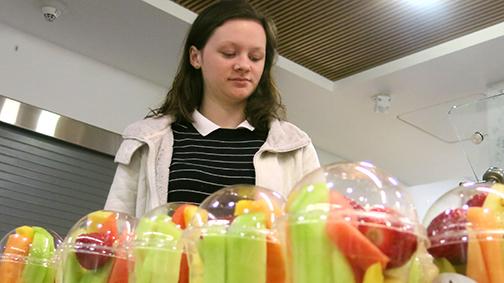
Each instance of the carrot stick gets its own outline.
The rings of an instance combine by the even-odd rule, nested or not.
[[[181,256],[180,268],[180,272],[179,279],[178,283],[189,283],[190,278],[189,273],[189,267],[187,255],[184,251]]]
[[[113,263],[112,269],[110,275],[108,279],[108,283],[128,283],[129,277],[128,271],[128,267],[129,263],[127,253],[123,250],[119,250]],[[118,240],[119,245],[124,246],[128,235],[127,231],[123,231],[122,235]],[[107,225],[113,226],[115,230],[115,218],[111,218],[114,220],[106,220],[109,221]],[[107,231],[113,231],[112,229]],[[116,230],[113,233],[117,233]],[[111,222],[114,221],[114,223]],[[111,217],[107,218],[108,219]]]
[[[486,270],[485,263],[481,249],[478,239],[474,236],[470,236],[468,244],[468,251],[467,262],[466,275],[474,280],[479,283],[486,283],[490,282]]]
[[[5,247],[4,253],[4,257],[2,261],[0,261],[0,276],[2,283],[17,283],[21,279],[21,275],[24,267],[24,263],[19,259],[22,257],[28,256],[31,239],[16,233],[9,236]]]
[[[129,263],[127,259],[121,258],[116,258],[114,261],[110,276],[109,275],[108,283],[128,283],[128,265]]]
[[[485,263],[487,273],[491,283],[500,283],[504,282],[504,260],[502,256],[501,249],[502,236],[498,234],[480,233],[479,237],[481,249]],[[492,210],[480,207],[470,207],[467,211],[467,217],[468,221],[473,223],[475,230],[494,230],[499,228],[496,217]]]
[[[279,242],[272,238],[268,236],[267,247],[267,270],[266,283],[284,283],[286,278],[285,263],[282,248]]]

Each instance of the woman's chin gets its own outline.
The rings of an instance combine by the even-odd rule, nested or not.
[[[231,92],[230,95],[232,98],[238,101],[243,101],[247,99],[251,94],[252,92],[248,90],[235,90]]]

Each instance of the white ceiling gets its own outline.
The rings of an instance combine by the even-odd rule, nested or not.
[[[424,131],[444,132],[450,129],[445,116],[449,107],[486,90],[487,86],[504,79],[504,37],[493,36],[464,49],[454,48],[449,52],[444,51],[435,56],[423,55],[422,60],[405,60],[400,67],[382,66],[334,83],[329,82],[325,79],[282,58],[278,61],[280,66],[274,70],[288,110],[288,118],[310,134],[316,146],[348,160],[369,160],[396,176],[409,186],[449,179],[461,179],[472,174],[459,143],[447,143]],[[41,15],[39,0],[0,0],[0,21],[18,29],[137,76],[151,81],[162,86],[168,86],[176,69],[183,40],[192,15],[178,6],[170,12],[163,11],[139,0],[66,0],[67,5],[66,12],[53,23],[46,22]],[[392,97],[392,107],[387,114],[374,113],[372,97],[379,93],[389,93]],[[156,6],[171,7],[177,5],[167,0],[147,0]],[[423,131],[399,120],[397,116],[402,115],[423,127]]]
[[[0,20],[16,29],[29,33],[70,50],[92,58],[103,63],[128,72],[163,86],[167,86],[174,75],[178,62],[181,44],[190,25],[183,21],[154,7],[139,0],[64,0],[66,4],[65,12],[53,23],[45,22],[40,9],[42,0],[0,0]]]

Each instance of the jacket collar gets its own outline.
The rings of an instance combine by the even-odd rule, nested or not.
[[[126,139],[135,139],[143,141],[147,141],[164,134],[171,129],[171,125],[174,121],[172,117],[167,115],[163,115],[163,116],[147,118],[136,122],[126,127],[122,135]]]
[[[301,148],[311,143],[311,140],[307,134],[294,125],[286,121],[281,121],[276,119],[271,122],[269,132],[265,143],[262,148],[265,150],[277,152],[287,152]]]
[[[269,132],[265,142],[261,149],[276,152],[288,152],[308,145],[311,141],[307,134],[294,125],[286,121],[275,120],[271,122]],[[126,128],[123,133],[123,138],[128,139],[134,139],[148,143],[153,140],[161,137],[169,131],[171,130],[171,125],[174,119],[170,116],[164,115],[165,116],[147,118],[134,123]]]

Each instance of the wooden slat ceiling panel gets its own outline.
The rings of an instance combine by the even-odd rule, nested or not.
[[[277,27],[279,35],[279,54],[333,81],[338,80],[459,37],[499,23],[504,21],[504,0],[440,0],[430,5],[413,4],[407,0],[349,0],[343,1],[331,0],[251,0],[249,2],[259,11],[273,19]],[[175,0],[175,2],[197,13],[217,0]]]

